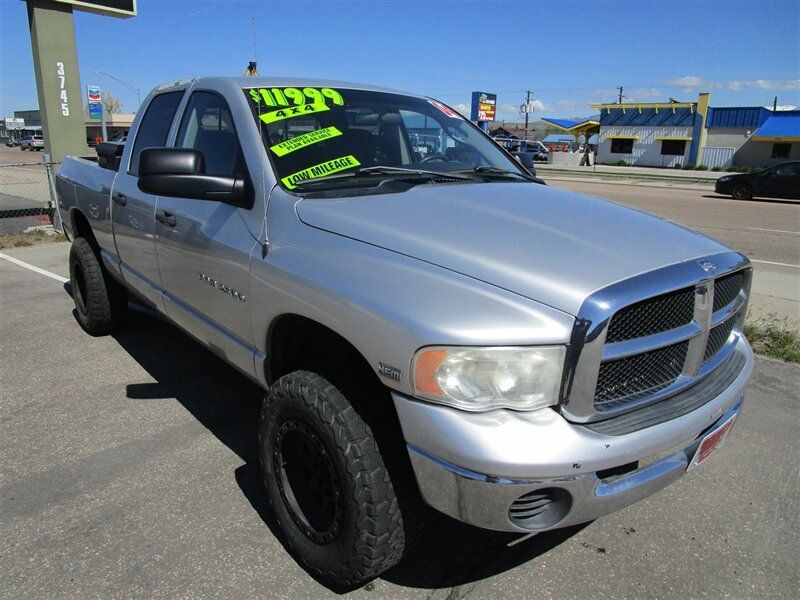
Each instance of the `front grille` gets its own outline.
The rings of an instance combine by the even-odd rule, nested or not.
[[[732,302],[739,294],[744,284],[745,275],[741,271],[720,278],[714,282],[714,290],[713,311],[715,312],[723,308]]]
[[[721,349],[730,336],[736,320],[734,315],[711,329],[704,353],[703,361],[708,360]]]
[[[611,320],[606,338],[606,343],[611,343],[643,337],[676,328],[692,322],[694,311],[694,288],[686,288],[633,304],[618,311]]]
[[[695,385],[674,396],[636,410],[586,425],[587,428],[603,435],[624,435],[665,422],[689,413],[717,397],[734,382],[746,364],[746,357],[742,352],[734,351],[714,372],[712,376],[706,378]]]
[[[651,395],[667,387],[675,381],[681,373],[686,359],[689,341],[679,343],[617,360],[601,363],[594,398],[594,406],[597,411],[607,410]]]
[[[747,304],[747,293],[752,274],[742,256],[734,252],[712,255],[708,260],[685,261],[614,283],[595,292],[586,299],[578,312],[567,360],[568,372],[562,392],[561,412],[571,421],[581,423],[598,422],[656,405],[668,408],[664,401],[681,393],[719,372],[735,345],[731,340],[738,332]],[[717,272],[719,278],[709,279],[709,272]]]

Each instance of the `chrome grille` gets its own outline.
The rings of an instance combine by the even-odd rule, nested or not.
[[[703,361],[706,361],[718,352],[729,338],[733,330],[736,320],[735,315],[711,329],[704,353]]]
[[[716,312],[731,303],[739,294],[744,286],[745,276],[741,271],[730,275],[719,278],[714,283],[714,292],[713,311]]]
[[[560,411],[571,421],[586,423],[611,418],[664,400],[715,374],[734,346],[726,343],[740,328],[746,311],[751,275],[747,259],[734,251],[675,264],[622,281],[597,291],[586,299],[578,313],[568,354]]]
[[[664,389],[675,381],[682,373],[688,350],[688,341],[625,358],[601,364],[595,393],[594,406],[600,412],[647,396]]]
[[[647,299],[622,309],[615,314],[610,323],[605,342],[610,343],[643,337],[676,328],[691,322],[693,318],[694,306],[694,288],[690,287],[654,298]]]

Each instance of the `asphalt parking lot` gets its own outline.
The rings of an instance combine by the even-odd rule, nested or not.
[[[72,315],[73,303],[64,284],[68,244],[46,244],[2,252],[56,275],[55,279],[0,259],[0,314],[2,414],[0,418],[0,536],[3,541],[0,587],[3,597],[211,597],[316,598],[335,596],[299,567],[273,534],[260,483],[255,446],[255,422],[262,391],[175,328],[142,309],[131,309],[127,326],[113,337],[92,338],[82,332]],[[354,598],[657,598],[670,597],[795,598],[800,591],[800,447],[798,443],[800,367],[759,357],[744,412],[722,451],[675,484],[645,501],[585,526],[537,536],[515,544],[517,536],[483,532],[442,517],[433,521],[424,544],[386,576],[350,594]]]

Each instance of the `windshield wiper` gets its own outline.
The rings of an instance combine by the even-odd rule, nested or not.
[[[385,175],[398,175],[405,179],[424,179],[426,180],[438,178],[459,179],[457,180],[471,181],[470,177],[449,172],[443,172],[419,169],[398,167],[383,165],[378,166],[364,167],[344,173],[336,174],[310,179],[302,180],[295,183],[295,187],[305,186],[334,180]]]
[[[530,181],[537,181],[534,177],[522,173],[501,168],[489,165],[482,165],[469,169],[454,171],[456,173],[474,173],[484,175],[514,176]]]

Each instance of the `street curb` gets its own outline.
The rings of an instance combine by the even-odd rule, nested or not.
[[[599,172],[593,171],[579,172],[569,169],[561,169],[541,166],[534,164],[537,174],[554,173],[565,175],[572,175],[580,177],[609,177],[627,179],[646,179],[677,182],[700,184],[714,184],[717,178],[704,178],[678,177],[666,175],[641,174],[633,173]]]
[[[579,175],[572,177],[561,174],[551,176],[545,173],[541,173],[537,172],[537,177],[545,181],[557,181],[595,184],[618,185],[637,187],[644,187],[656,189],[665,189],[715,193],[713,187],[705,186],[701,188],[681,185],[681,181],[671,185],[666,180],[654,181],[636,181],[631,178],[617,178],[622,180],[627,179],[627,181],[608,181],[599,176],[591,177],[583,177]]]

